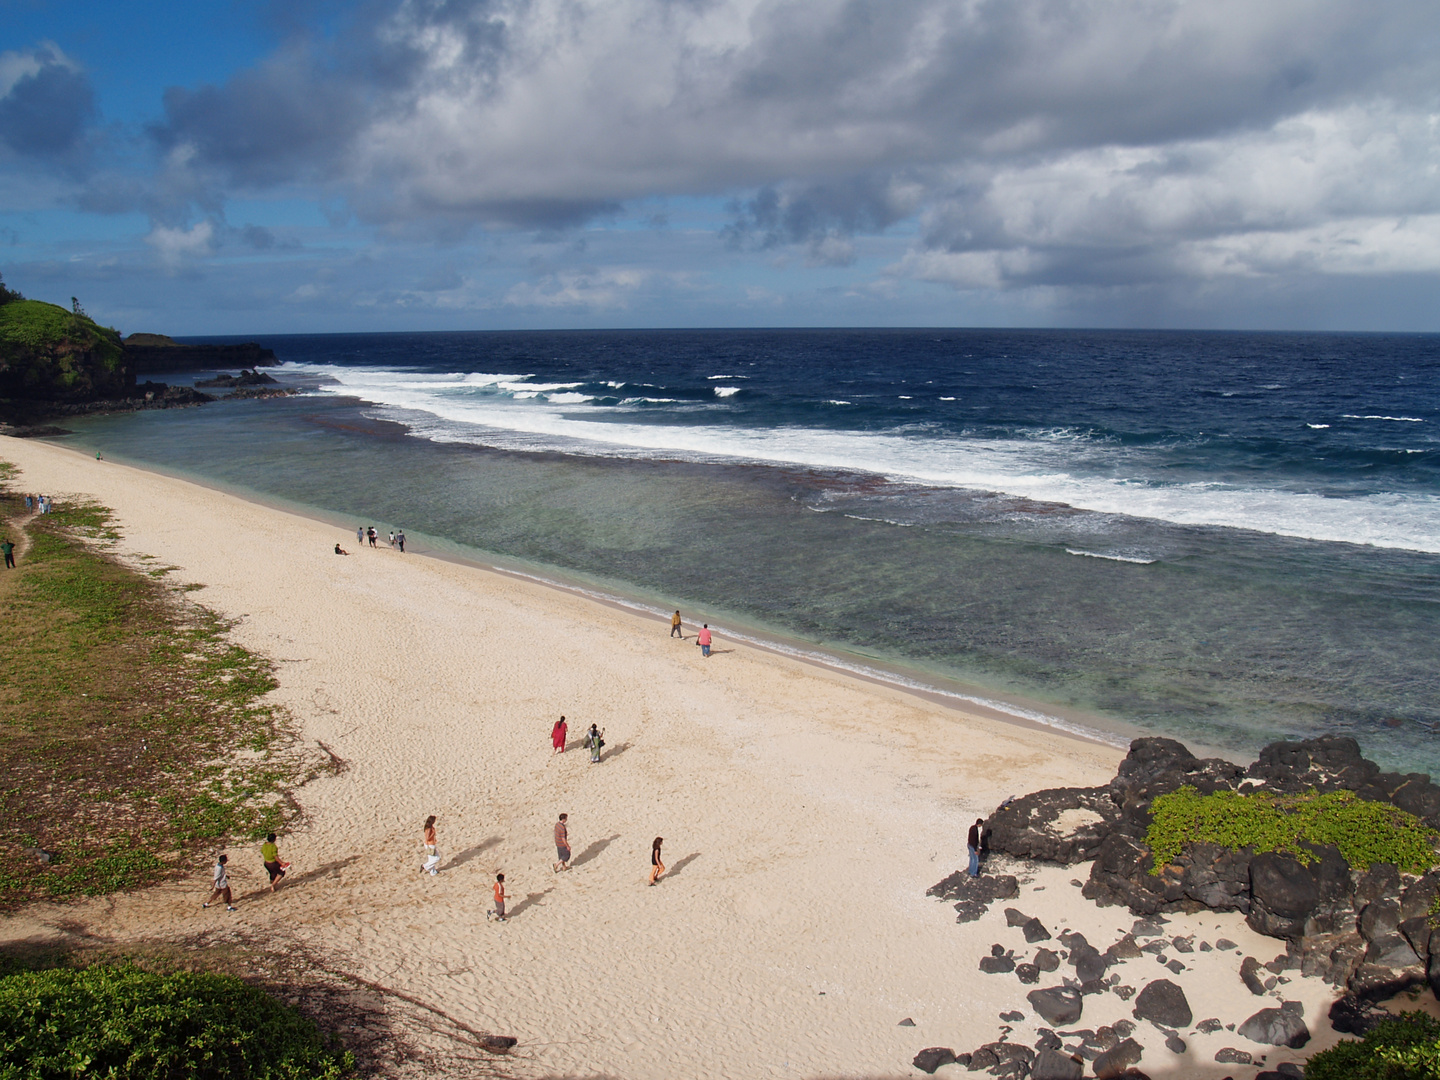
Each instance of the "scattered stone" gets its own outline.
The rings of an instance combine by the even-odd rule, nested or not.
[[[1248,1065],[1252,1063],[1252,1058],[1249,1052],[1225,1046],[1214,1055],[1214,1059],[1217,1063]]]
[[[1236,943],[1226,938],[1219,938],[1215,944],[1215,948],[1222,951],[1237,950],[1238,948]]]
[[[1263,996],[1266,991],[1264,986],[1257,974],[1260,968],[1259,962],[1253,956],[1246,956],[1242,962],[1239,974],[1243,983],[1252,994],[1258,996]]]
[[[1010,875],[983,875],[973,878],[964,871],[956,871],[929,889],[926,894],[947,901],[956,901],[957,922],[964,923],[976,921],[987,911],[990,904],[997,900],[1012,899],[1019,895],[1018,879]]]
[[[1013,958],[1006,956],[988,956],[981,959],[979,965],[981,971],[990,974],[1008,973],[1015,970],[1016,964]]]
[[[1025,1013],[1018,1011],[1009,1011],[1000,1014],[1000,1019],[1008,1023],[1017,1023],[1025,1020]]]
[[[933,1047],[922,1050],[914,1057],[913,1062],[914,1067],[928,1074],[934,1074],[939,1067],[956,1063],[956,1056],[952,1048]]]
[[[1281,954],[1262,965],[1273,974],[1278,975],[1294,966],[1288,954]]]
[[[1034,961],[1035,966],[1042,972],[1053,972],[1058,970],[1060,961],[1057,953],[1053,950],[1042,948],[1037,950]]]
[[[1032,1008],[1050,1027],[1059,1027],[1072,1025],[1081,1018],[1083,1008],[1081,995],[1075,990],[1067,987],[1053,987],[1028,992],[1027,998]]]
[[[1194,953],[1194,940],[1193,936],[1187,937],[1178,937],[1172,938],[1172,944],[1176,951],[1185,954]]]
[[[957,913],[957,923],[968,923],[978,921],[988,910],[988,903],[979,901],[960,901],[953,906]]]
[[[1165,1041],[1166,1048],[1176,1055],[1181,1055],[1185,1053],[1186,1049],[1186,1043],[1177,1035],[1168,1035]]]
[[[1043,1050],[1059,1050],[1062,1046],[1062,1040],[1054,1031],[1048,1028],[1037,1028],[1038,1037],[1035,1046],[1037,1052]]]
[[[1031,944],[1052,939],[1050,934],[1038,917],[1027,920],[1023,925],[1022,929],[1026,942]]]
[[[1112,1026],[1103,1026],[1082,1041],[1102,1051],[1112,1049],[1120,1040]]]
[[[970,1060],[967,1067],[969,1071],[974,1072],[993,1070],[999,1063],[999,1059],[989,1047],[982,1047],[970,1055]]]
[[[995,957],[999,957],[1006,954],[1006,950],[1003,945],[996,943],[991,945],[991,955]]]
[[[1128,1001],[1135,993],[1135,987],[1127,985],[1119,985],[1114,987],[1115,994],[1123,1001]]]
[[[1105,954],[1112,964],[1119,960],[1140,958],[1144,954],[1137,943],[1133,934],[1127,934],[1107,949]]]
[[[1136,1029],[1136,1025],[1130,1020],[1122,1018],[1118,1020],[1111,1026],[1118,1036],[1122,1039],[1128,1038],[1133,1034]]]
[[[1146,1020],[1173,1028],[1190,1027],[1193,1015],[1182,988],[1166,978],[1149,983],[1137,996],[1133,1014],[1138,1019]]]
[[[1163,954],[1167,943],[1163,940],[1153,940],[1140,947],[1142,953],[1147,953],[1157,955]]]
[[[1209,952],[1213,951],[1213,947],[1208,942],[1202,941],[1199,947],[1199,951],[1204,952]]]
[[[1161,953],[1156,956],[1157,964],[1166,965],[1169,961],[1168,955]]]
[[[1293,1049],[1302,1047],[1309,1042],[1311,1035],[1301,1016],[1296,1011],[1282,1007],[1260,1010],[1239,1026],[1238,1034],[1260,1044],[1289,1047]]]
[[[1081,1080],[1085,1071],[1081,1060],[1064,1054],[1054,1049],[1043,1049],[1036,1055],[1030,1074],[1031,1080]]]
[[[1029,921],[1030,917],[1024,914],[1017,909],[1007,907],[1004,911],[1008,928],[1013,927],[1022,926]]]
[[[1070,879],[1070,885],[1078,888],[1083,887],[1083,882],[1078,879]]]
[[[1157,916],[1137,920],[1132,927],[1131,934],[1137,937],[1154,937],[1163,935],[1165,920]]]
[[[1032,985],[1038,983],[1042,971],[1037,965],[1030,963],[1018,963],[1015,967],[1015,972],[1021,984]]]
[[[1093,1064],[1094,1075],[1101,1080],[1112,1080],[1126,1075],[1127,1071],[1141,1060],[1143,1053],[1142,1047],[1132,1039],[1127,1038],[1114,1048],[1096,1057]]]
[[[1197,1030],[1204,1034],[1210,1034],[1221,1029],[1223,1026],[1221,1022],[1218,1018],[1208,1018],[1201,1021],[1197,1026]]]
[[[1187,969],[1185,965],[1178,960],[1171,960],[1166,966],[1171,972],[1178,975]]]
[[[907,1017],[900,1021],[897,1026],[914,1027],[915,1023],[912,1018]]]
[[[1267,992],[1273,990],[1278,984],[1278,979],[1275,977],[1269,977],[1264,982],[1264,988]]]

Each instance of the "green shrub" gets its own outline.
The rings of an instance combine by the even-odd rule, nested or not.
[[[1409,1012],[1392,1020],[1383,1021],[1360,1041],[1346,1040],[1327,1050],[1315,1054],[1306,1062],[1305,1073],[1307,1080],[1440,1080],[1440,1022],[1420,1012]]]
[[[187,972],[157,974],[134,967],[101,965],[81,970],[60,968],[0,977],[0,1080],[46,1080],[84,1076],[106,1077],[112,1080],[190,1078],[197,1080],[336,1080],[354,1071],[353,1056],[328,1044],[313,1023],[266,994],[230,976]]]
[[[1306,845],[1335,845],[1350,865],[1362,870],[1376,862],[1391,863],[1406,873],[1423,873],[1438,864],[1435,843],[1440,836],[1417,818],[1389,804],[1359,799],[1350,791],[1283,795],[1261,791],[1242,793],[1222,791],[1203,796],[1188,786],[1155,799],[1146,841],[1153,854],[1152,874],[1157,874],[1190,843],[1210,843],[1236,850],[1250,848],[1257,852],[1283,852],[1308,865],[1316,858]]]

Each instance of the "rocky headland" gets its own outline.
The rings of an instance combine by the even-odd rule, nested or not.
[[[1363,1034],[1391,1013],[1381,1005],[1400,994],[1440,993],[1440,855],[1440,790],[1426,775],[1383,772],[1349,737],[1272,743],[1249,768],[1224,759],[1198,758],[1172,738],[1138,738],[1107,786],[1042,790],[1007,801],[984,822],[987,867],[978,879],[956,871],[927,892],[954,905],[959,923],[977,922],[1003,901],[1016,899],[1035,867],[1089,865],[1088,874],[1070,880],[1068,908],[1124,906],[1136,918],[1129,931],[1096,943],[1009,905],[1002,908],[1007,932],[1022,936],[1025,945],[997,943],[978,962],[979,973],[1016,980],[1016,1010],[1003,1014],[1000,1039],[968,1052],[932,1046],[915,1057],[915,1068],[932,1073],[947,1064],[1014,1078],[1141,1077],[1141,1061],[1163,1045],[1168,1076],[1195,1037],[1235,1035],[1205,1062],[1238,1078],[1302,1076],[1304,1066],[1294,1058],[1256,1071],[1274,1047],[1293,1052],[1309,1045],[1316,1023],[1343,1034]],[[1277,943],[1273,959],[1254,956],[1224,937],[1203,938],[1185,929],[1186,921],[1210,913],[1241,914],[1248,929]],[[1195,1017],[1185,990],[1200,957],[1210,978],[1233,979],[1233,1016]],[[1302,1002],[1287,998],[1287,984],[1323,980],[1331,989],[1328,1015],[1306,1015]],[[1080,1029],[1088,1001],[1101,994],[1127,1003],[1132,1018]],[[1144,961],[1166,969],[1146,979],[1130,964]],[[1024,1022],[1036,1035],[1023,1043],[1013,1038]]]

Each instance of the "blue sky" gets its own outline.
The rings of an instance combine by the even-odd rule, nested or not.
[[[1440,7],[1425,2],[1082,0],[410,0],[131,4],[0,0],[0,271],[11,288],[64,304],[72,294],[117,328],[185,334],[527,327],[869,325],[1141,326],[1440,331]]]

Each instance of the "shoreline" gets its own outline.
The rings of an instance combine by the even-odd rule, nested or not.
[[[1133,738],[1149,734],[1137,725],[994,690],[906,668],[903,663],[864,657],[847,658],[839,651],[777,631],[748,625],[732,632],[712,623],[712,628],[730,640],[858,680],[907,693],[965,714],[971,712],[1030,730],[1053,731],[1124,752]],[[667,622],[669,614],[641,596],[606,591],[606,586],[581,580],[566,580],[564,571],[517,561],[507,566],[505,557],[418,532],[428,549],[407,544],[407,553],[528,581],[620,610]],[[295,515],[340,529],[348,537],[354,530],[342,522],[338,513],[319,507],[280,499],[148,463],[117,457],[111,463],[187,483],[262,507]],[[1188,741],[1198,754],[1243,760],[1233,751]],[[45,437],[35,440],[88,459],[88,452]]]

